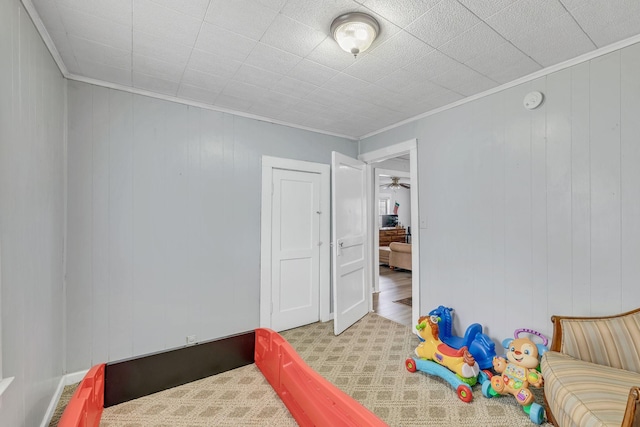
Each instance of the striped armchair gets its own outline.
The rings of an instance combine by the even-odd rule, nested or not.
[[[542,374],[545,380],[544,395],[547,417],[555,426],[621,426],[625,427],[640,426],[640,308],[629,312],[609,317],[581,317],[553,316],[554,333],[550,351],[543,355],[541,365]]]

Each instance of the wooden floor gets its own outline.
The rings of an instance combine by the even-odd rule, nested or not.
[[[379,266],[380,276],[379,283],[381,292],[373,294],[373,307],[374,311],[381,316],[407,326],[412,326],[411,307],[401,303],[393,302],[412,296],[411,271],[401,270],[392,270],[387,266]]]

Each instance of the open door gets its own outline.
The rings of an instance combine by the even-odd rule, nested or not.
[[[334,332],[337,336],[368,313],[370,307],[371,291],[368,281],[368,255],[366,250],[367,226],[366,179],[366,168],[365,163],[333,151],[332,156],[332,193],[331,197],[332,213],[332,269],[333,291]]]

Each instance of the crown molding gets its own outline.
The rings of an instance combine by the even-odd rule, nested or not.
[[[161,94],[141,89],[77,75],[69,72],[62,58],[44,24],[31,0],[20,0],[22,4],[45,44],[63,76],[67,79],[141,95],[205,109],[224,113],[278,125],[346,139],[357,142],[358,138],[353,136],[330,132],[305,126],[298,125],[261,116],[215,106],[208,104],[168,95]]]
[[[640,34],[611,44],[563,62],[542,69],[507,83],[410,118],[359,137],[329,132],[322,130],[294,124],[265,117],[223,108],[204,103],[162,94],[76,75],[69,72],[33,4],[30,0],[20,0],[61,72],[65,78],[73,80],[141,95],[165,100],[261,121],[326,135],[359,141],[413,122],[465,104],[519,85],[607,54],[640,42]]]
[[[404,125],[424,118],[459,106],[496,93],[556,72],[610,53],[640,42],[640,34],[611,44],[571,59],[542,69],[512,81],[493,88],[421,114],[359,137],[359,141]]]
[[[31,0],[20,0],[23,6],[37,30],[50,53],[53,59],[57,65],[60,71],[65,78],[68,78],[69,72],[62,58],[44,24]]]
[[[294,124],[248,113],[241,112],[205,103],[150,91],[123,85],[86,77],[73,74],[69,74],[66,79],[103,87],[118,90],[135,94],[200,108],[208,110],[220,112],[264,122],[288,127],[327,135],[351,140],[355,142],[359,139],[352,136],[340,134]]]

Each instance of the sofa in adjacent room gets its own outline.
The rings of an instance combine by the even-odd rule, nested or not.
[[[389,244],[389,265],[392,269],[395,268],[399,268],[407,270],[412,270],[412,247],[410,243],[393,242]]]
[[[389,260],[390,250],[388,246],[383,246],[379,247],[379,262],[380,264],[389,265]]]
[[[541,369],[545,381],[544,396],[548,420],[557,426],[621,426],[625,427],[640,426],[640,308],[626,313],[604,317],[582,317],[552,316],[554,328],[551,349],[542,356]]]

